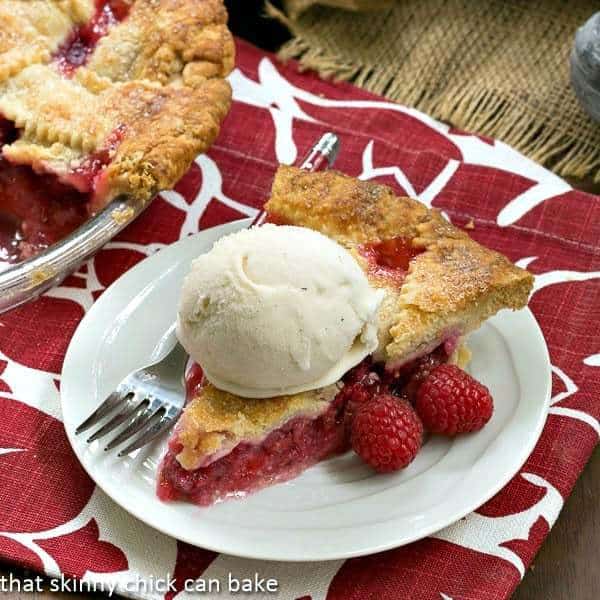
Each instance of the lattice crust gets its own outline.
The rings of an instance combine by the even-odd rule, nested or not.
[[[50,145],[57,142],[72,149],[90,153],[99,148],[109,133],[115,126],[115,115],[104,110],[104,94],[93,94],[76,81],[61,77],[58,72],[45,65],[31,65],[7,81],[0,89],[0,112],[22,130],[25,138],[33,145]],[[10,147],[5,147],[4,154],[11,158]],[[35,148],[30,148],[30,155],[35,158]]]
[[[166,86],[151,89],[142,82],[133,82],[119,86],[109,98],[110,108],[116,112],[130,111],[124,121],[127,125],[126,133],[104,175],[104,184],[113,194],[126,193],[145,200],[154,196],[158,191],[171,188],[185,173],[196,156],[207,149],[218,135],[220,124],[228,112],[231,99],[231,91],[227,82],[221,79],[213,79],[196,88]],[[104,194],[99,190],[101,199]]]
[[[341,387],[340,384],[292,395],[265,399],[253,399],[241,398],[218,389],[209,384],[202,388],[198,395],[186,408],[177,427],[177,439],[183,447],[177,458],[181,465],[188,470],[197,469],[205,458],[216,453],[226,453],[234,447],[242,440],[250,442],[260,442],[263,437],[286,422],[297,417],[315,418],[325,411]]]
[[[380,310],[380,346],[377,357],[389,363],[399,364],[427,351],[450,335],[461,335],[475,328],[502,308],[518,309],[526,304],[533,282],[531,274],[515,266],[505,257],[478,244],[465,233],[447,222],[437,211],[428,209],[416,200],[396,196],[390,188],[349,177],[334,171],[311,174],[292,167],[281,166],[277,173],[266,209],[289,223],[315,229],[335,239],[350,249],[375,286],[386,288],[386,295]],[[400,289],[390,280],[372,273],[360,252],[360,244],[380,241],[395,237],[408,238],[415,247],[425,249],[411,263],[408,273]]]
[[[212,80],[197,88],[162,86],[141,80],[89,89],[78,80],[63,79],[57,72],[45,65],[32,65],[5,83],[0,94],[0,112],[23,130],[23,136],[13,144],[4,147],[3,152],[8,159],[18,163],[27,163],[63,175],[76,168],[84,157],[105,147],[110,135],[123,123],[123,136],[102,179],[102,189],[98,190],[105,202],[105,190],[110,198],[121,192],[135,195],[141,199],[147,199],[160,190],[171,185],[181,177],[200,148],[206,148],[217,134],[219,125],[229,106],[229,87],[223,80]]]
[[[86,67],[80,67],[69,79],[51,62],[52,54],[78,26],[88,22],[95,13],[96,0],[0,0],[0,112],[3,117],[14,122],[20,131],[19,140],[2,148],[4,156],[15,163],[29,164],[64,177],[79,167],[88,155],[103,151],[110,161],[102,176],[97,178],[89,207],[94,211],[122,192],[146,201],[162,189],[169,189],[184,174],[193,159],[208,148],[218,133],[220,124],[229,109],[231,98],[230,86],[223,79],[233,67],[234,51],[232,38],[226,26],[227,15],[221,0],[136,0],[124,21],[112,27],[93,52]]]
[[[202,85],[207,79],[226,77],[233,68],[235,51],[233,39],[226,25],[227,15],[221,0],[137,0],[126,21],[114,27],[107,36],[100,41],[88,65],[89,69],[113,81],[128,81],[134,79],[147,79],[161,83],[178,82],[188,86]]]
[[[0,83],[28,65],[50,60],[51,55],[73,29],[91,18],[94,10],[94,0],[57,0],[53,2],[46,0],[3,0],[0,4]]]

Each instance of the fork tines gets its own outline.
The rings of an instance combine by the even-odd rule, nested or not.
[[[140,433],[136,439],[118,453],[120,457],[133,451],[143,446],[170,426],[178,415],[179,411],[162,403],[160,400],[143,397],[131,390],[125,390],[121,388],[109,395],[105,401],[82,423],[78,426],[75,432],[78,435],[100,423],[104,419],[112,415],[110,419],[85,440],[90,443],[103,437],[126,423],[125,427],[106,444],[104,450],[109,451]]]

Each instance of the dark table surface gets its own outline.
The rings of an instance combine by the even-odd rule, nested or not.
[[[514,595],[513,600],[597,600],[600,596],[600,570],[597,565],[600,547],[600,451],[597,449],[577,483],[558,520]],[[230,27],[234,33],[267,50],[276,50],[289,36],[283,27],[263,15],[263,0],[225,0],[230,14]],[[0,577],[10,574],[21,578],[33,575],[13,566],[0,564]],[[74,597],[67,594],[46,592],[32,594],[41,600],[61,600]],[[600,186],[587,182],[571,182],[575,187],[596,193],[600,192]],[[32,595],[12,592],[5,595],[8,600],[27,597],[31,599]],[[79,598],[90,597],[103,598],[99,594],[80,594]]]

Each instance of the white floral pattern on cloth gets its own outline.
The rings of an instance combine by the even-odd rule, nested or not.
[[[61,573],[93,582],[109,582],[131,596],[130,582],[172,573],[178,590],[166,596],[188,597],[181,589],[183,580],[198,578],[252,577],[256,573],[278,579],[280,592],[264,598],[306,599],[413,598],[498,599],[509,597],[559,513],[563,503],[600,436],[600,406],[592,382],[600,365],[597,342],[600,337],[600,199],[572,190],[568,184],[500,142],[457,131],[412,109],[389,103],[345,84],[333,84],[275,63],[274,59],[242,42],[238,44],[238,67],[231,76],[235,104],[220,137],[208,155],[200,157],[177,187],[157,198],[145,214],[67,280],[38,301],[0,317],[0,556],[55,576]],[[428,539],[377,555],[329,563],[295,565],[244,560],[190,547],[165,536],[134,520],[96,488],[73,457],[60,422],[59,396],[61,363],[74,328],[99,295],[124,271],[166,245],[206,227],[257,213],[267,195],[278,162],[292,163],[328,128],[339,133],[344,148],[336,166],[351,175],[378,180],[441,210],[458,226],[473,221],[472,236],[531,269],[537,279],[530,305],[542,327],[550,349],[555,379],[549,418],[537,448],[518,475],[499,494],[474,513]],[[139,592],[138,597],[160,597],[164,594]]]

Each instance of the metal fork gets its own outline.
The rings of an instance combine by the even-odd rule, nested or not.
[[[134,438],[127,446],[118,452],[119,458],[147,444],[168,429],[179,416],[185,403],[185,388],[184,373],[188,355],[177,341],[170,352],[160,360],[135,371],[129,374],[106,399],[75,431],[77,435],[95,426],[105,419],[115,414],[86,440],[90,443],[106,435],[126,423],[125,427],[105,446],[104,450],[108,451]],[[332,133],[325,133],[311,149],[299,167],[308,171],[324,170],[333,164],[339,149],[339,139]],[[253,221],[252,226],[262,223],[265,214],[262,210]]]
[[[185,402],[185,371],[188,355],[178,341],[173,348],[160,360],[143,367],[127,375],[110,395],[106,399],[75,431],[77,435],[89,429],[118,410],[115,415],[89,437],[86,442],[90,443],[106,435],[125,423],[126,427],[110,440],[103,450],[109,451],[128,440],[135,438],[117,454],[120,458],[147,444],[161,434],[171,426],[181,413]]]

